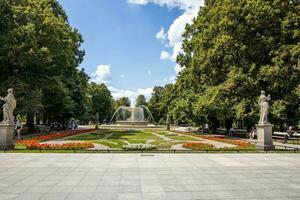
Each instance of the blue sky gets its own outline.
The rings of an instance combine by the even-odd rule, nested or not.
[[[107,84],[116,99],[122,96],[128,96],[132,99],[141,93],[149,97],[153,86],[158,85],[162,85],[174,81],[176,75],[180,69],[174,61],[180,49],[182,39],[180,36],[184,29],[185,24],[189,22],[195,14],[195,5],[202,1],[200,0],[93,0],[59,0],[68,15],[71,26],[77,28],[83,36],[84,42],[82,47],[86,52],[84,61],[81,65],[91,77],[94,82]]]

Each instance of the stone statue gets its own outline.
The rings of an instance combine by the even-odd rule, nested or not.
[[[3,106],[3,119],[2,123],[5,124],[12,124],[14,123],[14,119],[13,112],[16,107],[16,101],[13,93],[13,89],[11,88],[7,90],[8,94],[6,97],[0,97],[1,100],[5,101],[5,104]]]
[[[169,114],[167,114],[166,125],[167,130],[170,130],[170,125]]]
[[[265,93],[265,91],[261,91],[261,94],[259,98],[260,112],[259,126],[260,125],[269,124],[268,120],[269,108],[269,103],[268,103],[271,98],[270,95],[266,96]]]

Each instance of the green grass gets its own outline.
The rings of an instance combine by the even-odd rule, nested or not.
[[[68,138],[68,140],[96,140],[101,139],[108,133],[100,132],[95,132],[91,133],[78,135],[71,137]]]
[[[156,146],[157,146],[158,149],[169,149],[174,145],[178,144],[182,144],[186,142],[170,141],[169,142],[163,141],[157,141],[150,143]]]
[[[164,135],[167,137],[173,140],[188,141],[198,141],[201,139],[197,139],[192,137],[181,135],[176,135],[172,136]]]
[[[123,146],[129,144],[146,144],[148,143],[154,145],[159,149],[170,149],[173,145],[186,143],[188,141],[195,141],[202,140],[186,135],[179,134],[175,135],[167,135],[168,131],[146,130],[99,130],[94,132],[85,134],[77,135],[72,137],[68,137],[67,140],[77,140],[83,142],[91,142],[96,144],[100,144],[115,150],[118,149],[122,149]],[[157,133],[171,139],[171,141],[167,141],[151,133]],[[248,150],[254,150],[256,146],[252,145]],[[233,151],[238,149],[234,148]],[[232,149],[228,149],[229,151]],[[226,151],[227,149],[224,149]],[[242,151],[244,150],[239,150]]]
[[[99,131],[91,133],[79,135],[72,137],[67,138],[67,140],[75,140],[84,141],[88,140],[90,142],[103,145],[110,148],[115,149],[120,149],[125,145],[129,143],[134,144],[146,144],[148,140],[160,140],[162,139],[152,134],[151,131],[146,131],[124,130],[99,130]]]
[[[123,146],[127,144],[127,143],[124,142],[124,141],[116,139],[113,139],[109,140],[96,140],[90,141],[96,144],[100,144],[113,149],[121,149],[122,147]]]

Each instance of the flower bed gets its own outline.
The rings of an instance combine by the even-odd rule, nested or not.
[[[156,149],[156,146],[155,146],[151,144],[129,144],[122,147],[124,150],[152,150]]]
[[[60,144],[41,144],[42,141],[46,141],[51,140],[62,138],[79,134],[90,132],[94,130],[95,129],[87,129],[85,130],[81,130],[67,131],[55,133],[50,133],[46,135],[44,135],[36,136],[30,139],[26,139],[18,140],[16,142],[17,144],[24,145],[26,148],[31,150],[36,149],[60,150],[78,150],[83,149],[92,148],[95,146],[91,143],[86,142],[82,143],[77,143],[73,142]]]
[[[234,149],[248,149],[252,148],[253,145],[250,143],[245,141],[237,140],[233,140],[225,138],[216,137],[206,136],[196,136],[203,139],[213,140],[214,141],[226,143],[235,145],[238,146]]]
[[[61,132],[53,133],[49,133],[45,135],[42,135],[31,138],[32,139],[40,141],[45,141],[57,139],[66,137],[75,135],[89,132],[96,130],[94,129],[86,129],[84,130],[72,130],[74,131],[70,130]]]
[[[41,143],[37,140],[24,140],[19,142],[18,143],[18,144],[22,144],[26,146],[26,149],[33,150],[37,150],[41,149],[46,150],[81,150],[89,148],[93,148],[95,146],[91,143],[85,142],[84,143],[80,143],[72,142],[60,144],[53,144]]]
[[[197,142],[190,142],[183,144],[184,149],[185,148],[194,150],[199,151],[209,150],[213,150],[216,148],[213,145],[205,143]]]

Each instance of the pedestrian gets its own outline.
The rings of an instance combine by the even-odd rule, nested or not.
[[[254,139],[254,138],[256,134],[256,128],[252,126],[250,133],[250,138],[251,140]]]
[[[22,124],[21,123],[18,117],[16,117],[15,126],[15,130],[17,134],[17,138],[20,139],[21,137]]]

